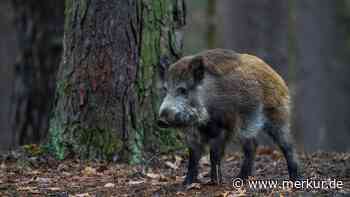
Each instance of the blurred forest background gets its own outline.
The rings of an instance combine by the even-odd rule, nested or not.
[[[184,38],[183,55],[194,53],[210,48],[223,48],[232,49],[241,53],[247,53],[256,55],[263,59],[281,74],[289,85],[293,98],[293,129],[299,149],[307,151],[337,151],[342,152],[349,151],[350,129],[350,82],[348,78],[350,74],[350,1],[346,0],[325,0],[319,1],[307,0],[187,0],[186,25],[182,27]],[[48,135],[50,115],[54,104],[56,76],[61,60],[63,47],[62,43],[65,17],[69,11],[61,0],[44,1],[10,0],[1,0],[0,5],[0,116],[0,150],[5,151],[24,144],[44,142]]]

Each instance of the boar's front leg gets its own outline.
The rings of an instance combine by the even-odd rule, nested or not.
[[[188,169],[186,177],[183,183],[185,185],[189,185],[196,182],[199,182],[198,177],[198,164],[201,157],[201,153],[199,149],[198,148],[200,147],[190,147],[189,150],[189,156]]]
[[[189,185],[196,182],[199,182],[198,177],[198,167],[199,161],[202,155],[204,144],[203,144],[198,136],[192,135],[194,136],[188,136],[187,142],[189,147],[189,154],[188,169],[185,180],[184,180],[183,184],[185,185]]]
[[[263,114],[263,107],[264,106],[260,105],[255,110],[243,115],[242,123],[243,123],[240,129],[239,137],[243,150],[244,157],[238,177],[244,180],[250,178],[248,177],[252,175],[256,153],[257,145],[257,141],[256,137],[258,133],[259,132],[263,129],[265,122],[265,117]]]
[[[219,135],[215,137],[216,138],[210,140],[210,155],[211,171],[210,176],[211,174],[211,184],[220,184],[224,181],[222,180],[221,165],[221,161],[224,155],[226,142],[227,140],[225,135],[225,131],[221,130]]]
[[[252,175],[252,171],[253,171],[255,155],[256,155],[257,142],[256,138],[252,137],[244,137],[242,136],[241,135],[240,140],[243,150],[244,157],[238,177],[244,180],[248,178],[248,177]]]

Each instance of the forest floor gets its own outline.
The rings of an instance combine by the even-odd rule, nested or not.
[[[74,159],[59,161],[47,156],[30,157],[13,152],[9,154],[0,156],[0,196],[56,196],[63,197],[67,196],[74,197],[107,196],[133,196],[137,197],[144,196],[156,197],[161,196],[208,196],[221,197],[244,196],[309,196],[314,193],[318,196],[350,196],[350,153],[315,153],[308,155],[304,154],[299,156],[303,167],[303,175],[305,179],[333,181],[333,185],[329,182],[331,188],[325,189],[318,188],[296,189],[278,187],[274,188],[252,188],[246,184],[240,188],[235,188],[231,180],[238,174],[241,157],[241,153],[228,154],[223,161],[224,184],[218,186],[206,184],[208,180],[209,164],[208,157],[202,158],[200,166],[200,179],[203,184],[194,184],[187,188],[182,187],[182,183],[186,169],[186,156],[161,156],[149,166],[134,166],[113,163],[85,161]],[[268,148],[260,148],[257,155],[254,176],[249,180],[270,180],[281,181],[288,178],[287,168],[284,158],[278,151]],[[334,189],[334,178],[338,183],[338,188]]]

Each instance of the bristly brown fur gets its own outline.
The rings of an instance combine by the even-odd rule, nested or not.
[[[188,56],[182,59],[170,67],[169,72],[172,79],[186,79],[191,76],[191,61],[195,58],[201,58],[207,72],[219,76],[229,75],[234,73],[239,74],[242,80],[256,80],[261,87],[263,92],[263,99],[264,107],[268,109],[279,106],[288,106],[289,100],[289,94],[287,86],[283,80],[274,70],[258,57],[252,55],[236,53],[232,51],[223,49],[211,49],[192,56]]]
[[[169,70],[171,74],[181,78],[180,74],[181,75],[185,74],[190,72],[191,67],[191,61],[196,58],[201,58],[206,69],[206,70],[212,74],[219,75],[223,75],[227,73],[232,72],[237,65],[238,67],[238,54],[232,51],[221,49],[214,49],[212,50],[208,50],[197,54],[192,56],[188,56],[183,58],[176,63],[171,66]]]
[[[220,49],[212,49],[190,56],[184,57],[174,64],[170,66],[167,78],[173,93],[177,86],[173,84],[186,84],[186,87],[191,87],[192,97],[186,97],[186,99],[190,98],[192,103],[201,103],[201,105],[192,105],[198,108],[204,109],[208,115],[206,121],[198,125],[200,137],[192,138],[189,144],[190,157],[187,175],[184,184],[190,184],[196,180],[198,173],[198,164],[204,143],[209,143],[210,148],[211,168],[211,180],[215,182],[221,182],[220,162],[224,153],[225,145],[233,134],[238,134],[243,148],[244,158],[240,172],[238,177],[245,179],[251,176],[252,172],[257,144],[256,134],[261,131],[269,135],[273,140],[281,149],[287,161],[289,175],[292,180],[297,180],[300,176],[298,160],[296,155],[294,146],[289,135],[289,93],[288,88],[284,81],[271,67],[258,57],[246,54],[240,54],[230,50]]]

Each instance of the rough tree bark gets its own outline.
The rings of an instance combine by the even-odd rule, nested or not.
[[[38,143],[46,136],[48,129],[48,118],[51,104],[54,93],[55,81],[55,76],[61,57],[64,14],[64,4],[61,0],[49,1],[41,0],[37,1],[19,0],[13,0],[12,3],[15,13],[15,22],[18,42],[19,53],[14,73],[15,75],[11,108],[11,121],[13,137],[13,146],[20,145],[27,143]]]
[[[56,103],[53,116],[50,122],[50,146],[60,159],[71,153],[87,158],[117,158],[123,160],[132,160],[138,163],[141,149],[147,144],[147,139],[156,129],[154,122],[158,97],[155,90],[156,85],[157,67],[162,56],[174,60],[180,55],[181,47],[181,33],[177,31],[184,24],[184,2],[180,0],[127,0],[123,1],[115,0],[106,1],[96,0],[79,1],[67,0],[63,59],[60,66],[57,82]]]

